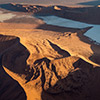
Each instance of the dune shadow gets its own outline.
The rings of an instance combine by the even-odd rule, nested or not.
[[[16,10],[12,5],[8,4],[0,4],[0,8],[12,11],[16,11]]]
[[[60,48],[60,47],[48,40],[48,41],[53,49],[59,53],[59,54],[63,56],[62,58],[67,57],[71,56],[70,55],[68,52]]]
[[[26,94],[24,90],[19,83],[6,73],[2,66],[2,57],[0,57],[0,100],[27,100],[27,98]]]
[[[91,48],[93,52],[93,55],[89,57],[90,60],[100,65],[100,51],[99,53],[100,49],[100,45],[97,45],[93,44],[92,43]]]
[[[43,25],[39,25],[36,29],[40,29],[45,30],[57,32],[78,32],[76,31],[81,29],[76,28],[68,28],[54,25],[42,24]]]
[[[0,8],[11,11],[18,12],[22,12],[25,11],[23,12],[27,11],[23,8],[22,9],[22,5],[19,5],[19,8],[15,6],[10,3],[6,3],[8,4],[0,4]]]
[[[93,65],[90,64],[81,59],[80,59],[74,63],[73,64],[73,65],[75,69],[73,72],[69,72],[67,76],[64,78],[63,79],[59,78],[57,82],[56,82],[54,86],[49,87],[47,91],[43,90],[41,96],[42,100],[68,100],[66,99],[71,100],[93,100],[97,99],[95,100],[100,100],[100,88],[99,90],[100,86],[99,84],[100,82],[100,77],[99,79],[100,73],[100,69],[99,67],[95,67],[94,69]]]

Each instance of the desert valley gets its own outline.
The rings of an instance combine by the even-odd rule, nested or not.
[[[99,1],[83,0],[82,1],[76,0],[78,2],[72,2],[68,0],[68,2],[58,0],[58,2],[52,0],[51,2],[44,0],[43,2],[37,1],[39,2],[32,2],[31,0],[27,1],[22,0],[22,2],[18,1],[12,2],[14,1],[4,1],[6,2],[0,1],[0,100],[100,100],[100,68],[99,70],[100,64],[100,10]],[[74,4],[77,3],[77,5]]]

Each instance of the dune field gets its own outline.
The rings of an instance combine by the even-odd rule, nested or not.
[[[0,4],[0,100],[100,100],[100,68],[99,70],[100,64],[100,39],[99,41],[100,33],[100,29],[99,31],[100,23],[100,9],[97,5],[93,7],[70,7],[62,5],[56,6],[58,5],[39,5],[25,4],[8,3],[4,4]],[[86,2],[90,0],[84,0]],[[1,0],[0,3],[4,3]]]

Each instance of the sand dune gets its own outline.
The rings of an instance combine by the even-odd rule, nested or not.
[[[36,18],[34,18],[30,19],[30,13],[24,14],[26,13],[22,13],[17,12],[16,11],[17,17],[7,20],[1,23],[0,24],[0,100],[68,100],[100,100],[100,59],[99,61],[100,55],[100,45],[98,45],[94,44],[94,41],[90,41],[89,37],[84,36],[85,32],[89,30],[90,28],[91,27],[87,27],[83,29],[75,28],[67,28],[58,26],[48,25],[41,20]],[[18,18],[16,18],[22,15],[22,19]],[[33,23],[30,22],[32,19]]]
[[[1,46],[3,47],[0,52],[2,56],[1,58],[2,66],[7,73],[15,80],[19,82],[20,86],[21,85],[25,92],[24,94],[27,96],[27,100],[47,100],[45,99],[52,100],[62,100],[66,98],[69,98],[69,100],[73,100],[73,98],[83,100],[86,98],[93,100],[95,98],[99,99],[99,91],[97,85],[97,83],[98,85],[100,80],[95,77],[99,77],[99,66],[100,62],[98,62],[98,64],[95,62],[97,58],[95,58],[96,54],[96,52],[94,56],[94,53],[91,48],[91,41],[90,44],[87,40],[88,44],[80,40],[82,37],[82,35],[84,39],[86,37],[79,33],[84,31],[80,31],[73,33],[69,32],[64,35],[64,33],[58,32],[49,31],[45,31],[37,29],[18,29],[14,27],[14,23],[12,26],[13,29],[8,28],[3,26],[7,25],[7,23],[2,23],[2,28],[0,31],[1,32],[0,45]],[[92,55],[95,60],[88,59],[90,58],[88,57],[92,57]],[[60,95],[56,96],[58,95],[56,94],[62,94],[62,96]],[[77,98],[76,95],[80,95]],[[19,27],[16,23],[15,25]],[[93,50],[95,51],[97,47]],[[22,94],[19,95],[22,97]],[[23,100],[21,99],[19,98],[19,100]],[[91,95],[91,97],[88,96]],[[67,35],[70,34],[72,35]]]

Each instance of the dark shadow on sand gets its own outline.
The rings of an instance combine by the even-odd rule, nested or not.
[[[62,58],[67,57],[71,56],[70,55],[68,52],[60,48],[60,47],[48,40],[48,41],[53,49],[59,53],[59,54],[63,56]]]
[[[23,12],[24,11],[25,13],[26,10],[20,6],[19,8],[14,6],[10,3],[6,3],[8,4],[0,4],[0,8],[11,11],[18,12]]]
[[[48,89],[47,91],[43,90],[42,95],[41,93],[42,100],[100,100],[100,84],[99,86],[100,80],[100,69],[99,67],[95,67],[94,69],[93,65],[90,64],[81,59],[80,59],[73,64],[73,65],[76,70],[77,71],[71,72],[70,71],[66,77],[62,79],[58,79],[58,80],[54,86],[49,88]],[[54,71],[55,73],[55,70]],[[55,74],[56,76],[56,73]]]
[[[43,24],[39,26],[35,29],[40,29],[45,30],[57,32],[78,32],[76,31],[81,29],[76,28],[70,28],[62,27],[54,25]]]
[[[6,73],[2,66],[2,56],[0,59],[0,100],[27,100],[27,98],[26,94],[24,90],[20,85],[19,83]]]

